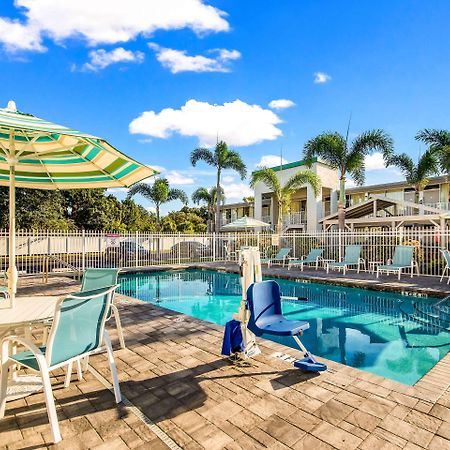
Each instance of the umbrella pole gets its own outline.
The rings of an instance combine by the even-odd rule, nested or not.
[[[13,151],[10,157],[10,178],[9,201],[9,266],[7,274],[8,276],[8,289],[11,303],[11,307],[15,307],[15,297],[17,286],[17,282],[18,274],[16,266],[16,233],[15,226],[16,222],[15,217],[15,161],[15,152]]]

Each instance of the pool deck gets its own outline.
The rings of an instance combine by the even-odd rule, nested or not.
[[[327,360],[329,370],[319,375],[305,374],[274,355],[280,353],[299,357],[299,352],[267,340],[260,340],[262,354],[255,358],[251,367],[234,367],[220,356],[223,328],[171,311],[118,295],[117,301],[123,323],[127,349],[119,349],[114,325],[110,324],[122,392],[127,400],[126,404],[115,405],[112,393],[101,383],[110,377],[105,353],[90,358],[94,374],[87,373],[84,381],[73,381],[69,389],[64,389],[62,372],[55,373],[53,384],[63,441],[53,448],[81,449],[94,448],[110,450],[136,448],[156,450],[165,449],[248,450],[265,448],[305,450],[340,449],[450,449],[450,354],[441,360],[425,377],[412,387]],[[42,392],[26,398],[7,404],[6,417],[0,421],[0,449],[44,449],[51,438]],[[21,295],[41,295],[64,294],[78,289],[78,283],[61,277],[52,279],[44,285],[33,279],[22,280]]]

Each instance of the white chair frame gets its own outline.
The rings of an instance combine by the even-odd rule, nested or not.
[[[448,278],[447,283],[448,285],[450,282],[450,267],[445,256],[445,254],[446,250],[442,250],[441,248],[441,252],[444,257],[446,264],[443,270],[440,280],[441,283],[443,279],[447,271],[448,274]]]
[[[94,295],[84,297],[80,295],[72,296],[72,295],[62,298],[57,302],[53,324],[48,341],[45,354],[30,340],[17,336],[10,336],[3,339],[1,346],[2,366],[0,388],[0,419],[4,417],[6,405],[6,397],[9,368],[19,363],[9,358],[9,352],[10,346],[19,344],[32,352],[35,357],[39,367],[39,371],[26,366],[29,369],[41,374],[48,417],[51,428],[53,443],[61,442],[61,437],[56,410],[50,379],[50,372],[61,367],[69,366],[70,370],[66,375],[65,387],[68,385],[67,378],[70,374],[73,362],[77,362],[78,376],[81,377],[81,361],[86,362],[87,357],[98,352],[98,349],[105,345],[111,372],[116,403],[121,403],[121,395],[117,372],[110,338],[105,326],[107,311],[114,292],[118,285],[116,285],[101,293]],[[91,299],[99,297],[104,295],[108,295],[107,306],[101,322],[100,331],[101,340],[96,348],[54,365],[51,365],[51,356],[56,332],[61,313],[61,306],[65,299],[69,298],[84,299]]]

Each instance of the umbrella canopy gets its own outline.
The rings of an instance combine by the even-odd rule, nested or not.
[[[0,185],[10,186],[9,224],[10,230],[9,251],[8,287],[13,304],[17,282],[17,270],[15,266],[15,187],[43,189],[105,188],[116,187],[128,187],[157,173],[154,169],[139,163],[120,152],[103,139],[43,120],[35,116],[17,111],[14,102],[9,102],[7,108],[0,108]]]
[[[238,219],[222,227],[224,229],[244,229],[253,228],[270,227],[271,225],[269,224],[253,218],[250,218],[246,216],[243,217]]]

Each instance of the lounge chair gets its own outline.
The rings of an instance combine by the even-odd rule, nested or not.
[[[446,272],[449,271],[450,271],[450,251],[448,250],[440,250],[442,254],[446,265],[445,266],[443,270],[440,280],[441,283],[443,279]],[[448,272],[449,274],[447,282],[448,285],[450,282],[450,272]]]
[[[304,358],[294,362],[294,366],[302,369],[308,371],[316,372],[326,370],[326,365],[318,362],[314,357],[304,346],[300,340],[299,336],[305,331],[309,329],[309,324],[307,321],[291,320],[286,319],[282,314],[281,299],[282,297],[278,283],[272,280],[251,284],[247,291],[247,307],[250,312],[250,316],[247,327],[256,336],[268,335],[279,336],[291,336],[304,353]]]
[[[121,395],[113,353],[109,336],[105,328],[106,321],[113,294],[117,286],[112,286],[98,290],[82,292],[70,295],[59,300],[56,305],[54,318],[47,345],[37,348],[33,342],[18,336],[7,337],[2,341],[1,350],[2,366],[0,388],[0,419],[4,417],[5,411],[9,367],[17,364],[41,375],[48,417],[51,428],[53,443],[59,442],[61,437],[49,373],[55,370],[81,360],[96,352],[104,345],[108,354],[108,360],[111,371],[116,403],[121,402]],[[21,345],[27,349],[9,356],[10,345]]]
[[[113,268],[90,268],[85,271],[82,281],[81,292],[94,290],[118,284],[117,283],[119,269]],[[107,319],[108,321],[113,314],[114,316],[120,344],[121,348],[126,348],[121,323],[120,317],[117,306],[113,302],[113,298],[108,312]]]
[[[288,271],[294,266],[300,266],[302,272],[305,264],[315,264],[316,270],[318,269],[320,260],[322,260],[323,249],[311,249],[308,255],[304,255],[301,259],[292,258],[288,258]]]
[[[262,258],[261,260],[261,264],[267,263],[267,264],[269,268],[271,264],[279,263],[277,264],[282,264],[282,266],[284,266],[286,262],[286,260],[291,250],[291,248],[281,248],[275,256],[267,258]]]
[[[365,266],[365,260],[360,257],[361,253],[361,245],[347,245],[345,248],[345,255],[343,261],[339,262],[331,262],[327,264],[327,273],[329,273],[329,269],[334,269],[343,270],[343,274],[345,275],[347,270],[352,266],[356,266],[357,270],[359,274],[361,265]]]
[[[386,274],[393,273],[398,273],[398,278],[400,281],[402,270],[407,269],[411,270],[411,278],[413,277],[414,269],[415,267],[417,270],[417,274],[419,274],[419,269],[417,263],[413,260],[414,248],[413,246],[408,246],[400,245],[395,247],[393,256],[392,260],[388,260],[388,263],[384,265],[379,265],[377,268],[377,278],[379,278],[379,274],[384,271]]]

